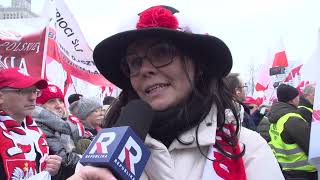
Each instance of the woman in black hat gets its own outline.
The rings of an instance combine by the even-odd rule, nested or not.
[[[106,118],[106,127],[112,127],[118,118],[123,107],[132,100],[140,99],[148,103],[156,113],[148,135],[145,141],[146,146],[150,149],[151,155],[140,179],[254,179],[283,179],[280,169],[267,143],[256,133],[245,128],[241,128],[241,122],[243,111],[222,80],[230,71],[232,67],[232,58],[228,47],[218,38],[203,34],[196,34],[191,27],[179,20],[180,12],[172,7],[164,6],[154,6],[138,14],[133,30],[121,32],[106,39],[96,46],[93,54],[95,63],[101,73],[110,81],[123,90],[118,99],[111,107]],[[80,173],[84,178],[88,174],[84,169]]]

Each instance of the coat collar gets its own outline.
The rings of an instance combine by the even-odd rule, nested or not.
[[[216,131],[217,125],[217,113],[216,106],[214,105],[213,104],[210,111],[204,120],[200,123],[198,131],[198,141],[200,146],[204,146],[213,145],[215,142]],[[172,151],[176,149],[181,149],[192,148],[197,147],[196,138],[196,126],[180,135],[179,140],[183,142],[187,143],[190,145],[185,145],[181,143],[176,139],[172,142],[168,149],[170,151]],[[166,147],[162,143],[154,139],[149,135],[147,135],[146,140],[146,144],[157,147]]]

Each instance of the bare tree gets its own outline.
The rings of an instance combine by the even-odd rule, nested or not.
[[[252,60],[249,65],[248,68],[248,83],[247,81],[248,90],[247,94],[249,95],[253,95],[255,89],[255,85],[257,70],[257,66],[254,62],[253,60]]]

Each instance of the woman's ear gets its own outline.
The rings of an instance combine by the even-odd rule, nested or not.
[[[236,88],[235,91],[237,96],[241,94],[241,90],[240,92],[239,88]]]

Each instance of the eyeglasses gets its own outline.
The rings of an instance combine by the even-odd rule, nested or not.
[[[123,72],[127,77],[132,77],[138,75],[143,64],[143,60],[145,59],[156,68],[160,68],[168,65],[172,63],[174,58],[177,54],[177,50],[175,46],[171,43],[166,41],[161,41],[151,45],[148,49],[145,56],[141,57],[134,53],[127,54],[121,61],[120,67]]]
[[[242,86],[237,87],[239,88],[244,89],[249,87],[246,85]]]
[[[36,97],[40,97],[42,93],[42,91],[38,89],[32,88],[19,89],[3,88],[5,89],[1,89],[1,91],[9,91],[18,93],[20,95],[28,95],[33,94],[31,95],[36,95]]]

